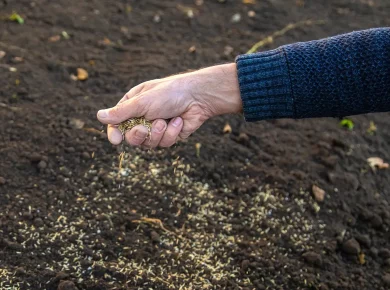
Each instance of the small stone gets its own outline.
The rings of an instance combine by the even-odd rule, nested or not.
[[[40,227],[44,226],[44,223],[42,219],[40,218],[35,218],[34,222],[35,226]]]
[[[233,15],[231,19],[232,24],[233,23],[237,23],[241,21],[241,14],[239,13],[237,13]]]
[[[5,178],[0,176],[0,185],[4,185],[6,183],[6,179]]]
[[[316,201],[319,202],[323,202],[325,197],[325,191],[319,187],[315,185],[312,186],[312,191]]]
[[[65,152],[70,153],[74,153],[76,151],[74,147],[67,147],[66,149],[65,147]]]
[[[379,253],[378,249],[374,247],[370,248],[370,253],[373,257],[377,257]]]
[[[245,133],[240,133],[238,139],[239,142],[245,144],[249,142],[249,136]]]
[[[380,256],[385,259],[390,258],[390,250],[385,248],[382,248],[381,250],[380,248],[379,255]]]
[[[57,273],[55,279],[55,281],[58,281],[63,280],[69,277],[69,274],[68,274],[64,272],[61,271]]]
[[[322,265],[322,259],[321,255],[315,252],[307,252],[302,255],[302,256],[305,260],[307,262],[310,264],[320,266]]]
[[[152,232],[151,230],[150,235],[152,241],[157,243],[160,242],[160,236],[157,232],[153,231]]]
[[[26,274],[26,272],[24,268],[22,267],[18,267],[15,271],[15,275],[18,276],[24,276],[22,275]]]
[[[383,274],[382,279],[383,281],[386,286],[390,286],[390,275],[389,273],[384,275]]]
[[[256,15],[255,11],[251,10],[249,11],[248,12],[248,17],[252,18],[256,16]]]
[[[157,15],[154,15],[153,20],[153,22],[158,23],[162,22],[161,21],[161,16],[159,14],[155,14]]]
[[[86,160],[87,160],[91,158],[89,153],[87,152],[83,152],[82,154],[82,158]]]
[[[250,264],[250,261],[246,259],[247,260],[243,260],[241,264],[241,270],[242,272],[246,272],[246,271],[248,268]]]
[[[383,222],[383,220],[379,215],[375,214],[374,214],[371,219],[370,221],[373,227],[378,228],[382,226]]]
[[[371,240],[369,236],[367,235],[360,234],[356,236],[356,240],[361,244],[367,247],[368,248],[369,248],[371,244]]]
[[[47,163],[45,161],[41,160],[38,164],[38,168],[41,169],[45,169],[47,167]]]
[[[84,126],[85,122],[80,119],[75,118],[71,118],[73,119],[70,119],[69,124],[72,128],[78,129],[82,129]]]
[[[356,240],[357,239],[351,239],[347,241],[342,245],[342,249],[345,253],[350,254],[359,254],[360,250],[361,250],[360,245]]]
[[[57,289],[60,290],[77,290],[77,288],[73,282],[71,281],[61,281]]]

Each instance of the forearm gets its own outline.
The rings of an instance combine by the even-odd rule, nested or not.
[[[272,51],[248,55],[238,56],[237,61],[238,77],[245,118],[249,121],[253,121],[265,119],[286,118],[336,117],[373,112],[390,111],[390,29],[384,28],[363,31],[321,40],[284,46]]]

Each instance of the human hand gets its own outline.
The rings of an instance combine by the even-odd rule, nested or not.
[[[147,128],[142,125],[138,125],[125,133],[125,140],[131,145],[143,145],[153,148],[158,146],[165,147],[170,147],[179,139],[186,139],[208,119],[217,115],[231,113],[241,113],[242,105],[237,77],[236,64],[228,64],[215,66],[192,72],[146,82],[131,89],[119,102],[115,107],[99,111],[97,117],[100,122],[108,125],[107,133],[109,141],[116,145],[122,143],[123,137],[116,125],[130,118],[143,117],[149,120],[154,120],[151,129],[151,135],[149,141]],[[167,125],[166,119],[171,119]]]

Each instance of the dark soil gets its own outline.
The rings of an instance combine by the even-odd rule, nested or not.
[[[117,174],[119,148],[111,147],[95,117],[97,110],[114,104],[131,87],[143,81],[218,63],[232,61],[237,54],[244,53],[256,42],[291,23],[309,19],[326,20],[325,24],[297,28],[276,39],[269,49],[283,44],[320,38],[354,30],[389,25],[390,2],[386,0],[344,0],[314,1],[258,0],[254,5],[232,0],[207,0],[199,7],[194,1],[146,0],[142,1],[2,0],[0,4],[0,50],[6,53],[0,64],[0,289],[325,289],[390,289],[390,170],[372,170],[367,163],[368,157],[380,157],[390,162],[390,114],[376,114],[352,118],[356,127],[351,131],[340,127],[338,119],[266,121],[247,125],[239,116],[224,116],[210,121],[186,142],[167,150],[145,151],[129,147],[123,170]],[[325,201],[316,203],[311,191],[313,183],[326,191]],[[73,81],[71,75],[77,73],[77,68],[85,68],[90,75],[86,81]],[[25,19],[24,26],[6,19],[14,10]],[[232,133],[224,136],[222,130],[226,122],[230,122]],[[376,123],[377,131],[371,134],[367,132],[370,122]],[[232,23],[231,17],[239,12],[241,16],[240,22]],[[195,149],[196,142],[201,144],[199,158]],[[255,11],[255,17],[248,17],[249,10]],[[188,52],[193,45],[196,52]]]

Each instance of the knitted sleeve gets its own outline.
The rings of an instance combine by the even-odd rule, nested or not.
[[[379,112],[390,111],[390,27],[366,30],[315,41],[287,45],[271,51],[238,56],[236,60],[241,96],[243,103],[245,117],[247,121],[254,121],[266,119],[287,118],[340,117],[371,112]]]

